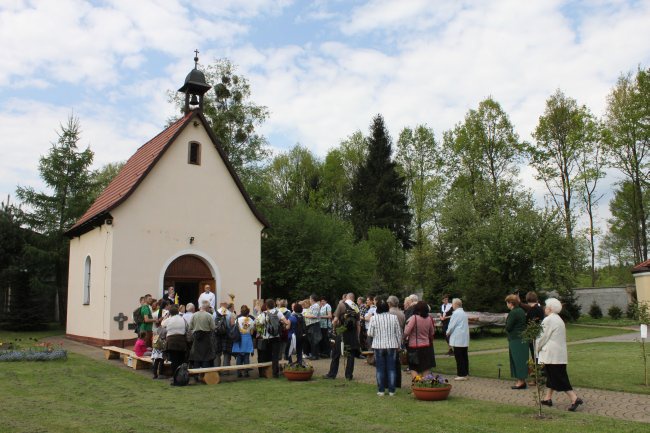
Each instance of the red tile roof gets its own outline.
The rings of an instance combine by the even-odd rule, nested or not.
[[[229,171],[252,211],[263,225],[267,228],[268,224],[255,207],[234,170],[204,117],[196,111],[191,111],[182,118],[175,122],[152,139],[139,148],[136,152],[126,163],[113,180],[84,214],[66,233],[69,237],[78,236],[104,223],[105,219],[109,217],[109,212],[127,199],[145,177],[169,146],[182,131],[192,118],[196,117],[203,123],[220,155],[223,159]]]
[[[647,260],[637,265],[632,269],[632,273],[649,272],[650,270],[650,260]]]

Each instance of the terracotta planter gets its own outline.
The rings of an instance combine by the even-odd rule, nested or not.
[[[430,401],[438,401],[447,399],[453,386],[449,385],[445,387],[435,388],[430,388],[412,387],[412,391],[414,396],[419,400]]]
[[[314,371],[313,368],[312,370],[294,371],[283,371],[283,375],[290,381],[306,381],[310,380],[313,375]]]

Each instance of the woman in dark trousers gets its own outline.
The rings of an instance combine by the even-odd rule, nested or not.
[[[184,362],[187,349],[187,341],[186,337],[187,329],[187,324],[183,318],[179,314],[178,306],[172,305],[169,311],[169,317],[160,324],[166,329],[166,352],[171,363],[172,371],[172,375],[174,375],[178,367]]]

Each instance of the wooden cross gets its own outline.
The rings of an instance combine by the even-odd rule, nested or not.
[[[257,299],[261,299],[261,287],[263,283],[261,279],[258,276],[257,280],[252,284],[256,285],[257,289]]]
[[[118,315],[113,318],[113,320],[117,321],[119,330],[123,330],[124,326],[124,322],[128,320],[128,316],[124,315],[121,311]]]

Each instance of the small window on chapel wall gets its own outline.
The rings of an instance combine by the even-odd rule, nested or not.
[[[200,143],[196,142],[190,142],[189,144],[188,155],[188,163],[191,164],[196,165],[200,165],[200,156],[201,151],[200,147]]]
[[[90,305],[90,295],[91,273],[91,259],[88,255],[85,260],[84,269],[83,292],[83,305]]]

